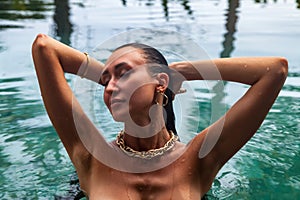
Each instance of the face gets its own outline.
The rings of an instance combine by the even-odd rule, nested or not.
[[[139,125],[146,125],[149,121],[149,110],[154,102],[154,96],[158,81],[151,76],[147,70],[145,60],[142,54],[141,50],[130,47],[125,47],[114,52],[107,61],[100,82],[105,86],[104,93],[104,101],[115,120],[125,122],[130,119]]]

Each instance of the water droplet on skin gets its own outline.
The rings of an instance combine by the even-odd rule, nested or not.
[[[184,161],[185,163],[185,158],[181,159],[182,164]]]
[[[267,71],[270,71],[270,69],[271,68],[267,67]]]
[[[191,176],[192,174],[192,167],[188,167],[188,175]]]

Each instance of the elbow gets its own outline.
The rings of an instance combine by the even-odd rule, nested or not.
[[[279,57],[278,59],[277,57],[274,73],[275,77],[277,77],[282,80],[284,81],[288,75],[288,63],[287,59],[283,57]]]
[[[286,78],[288,74],[288,62],[286,58],[282,57],[283,58],[279,58],[280,65],[281,67],[281,71],[283,72],[281,72]]]
[[[32,45],[32,53],[33,57],[38,54],[39,54],[47,49],[47,46],[48,36],[44,34],[38,34],[35,39]]]

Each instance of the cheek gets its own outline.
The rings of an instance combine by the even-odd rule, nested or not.
[[[140,108],[146,108],[152,105],[153,103],[154,95],[154,91],[153,87],[149,86],[145,86],[140,88],[139,88],[135,91],[130,99],[130,105],[132,106],[136,106]]]

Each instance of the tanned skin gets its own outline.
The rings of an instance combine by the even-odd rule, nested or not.
[[[178,62],[170,64],[170,68],[179,72],[188,80],[216,79],[212,77],[203,77],[195,69],[200,69],[208,73],[212,62],[217,68],[223,80],[246,84],[250,86],[248,90],[227,112],[224,116],[193,138],[180,158],[164,168],[144,173],[132,173],[119,171],[103,164],[98,160],[87,150],[79,137],[73,116],[72,103],[73,94],[63,74],[68,73],[77,74],[79,67],[86,62],[86,55],[43,34],[39,34],[34,41],[32,48],[32,54],[40,88],[44,103],[49,116],[78,174],[81,187],[90,199],[118,200],[123,199],[139,200],[162,199],[182,200],[191,199],[199,199],[209,190],[216,175],[223,165],[240,149],[245,145],[258,129],[265,118],[278,95],[284,83],[288,73],[288,64],[286,58],[276,57],[252,57],[215,59],[210,61],[204,61]],[[137,50],[122,56],[117,55],[123,49],[115,51],[104,65],[91,58],[89,66],[107,71],[110,76],[104,89],[104,93],[109,111],[113,107],[108,103],[113,92],[119,90],[117,83],[116,66],[123,62],[127,63],[129,67],[133,68],[145,63],[144,57],[140,56],[141,51]],[[137,150],[145,150],[162,147],[170,137],[166,128],[162,128],[157,134],[149,138],[136,138],[127,134],[124,139],[127,145]],[[163,74],[158,81],[139,89],[136,94],[137,98],[142,94],[152,101],[145,102],[146,109],[153,104],[152,100],[157,98],[155,91],[165,91],[168,85],[168,77]],[[199,151],[207,134],[213,134],[222,127],[220,136],[217,142],[205,157],[199,158]],[[139,114],[139,110],[132,108],[131,113],[138,119],[140,124],[146,124],[150,121],[147,113]],[[86,118],[84,123],[93,128],[93,123]],[[79,107],[77,112],[85,116],[84,112]],[[136,99],[132,102],[142,106]]]

